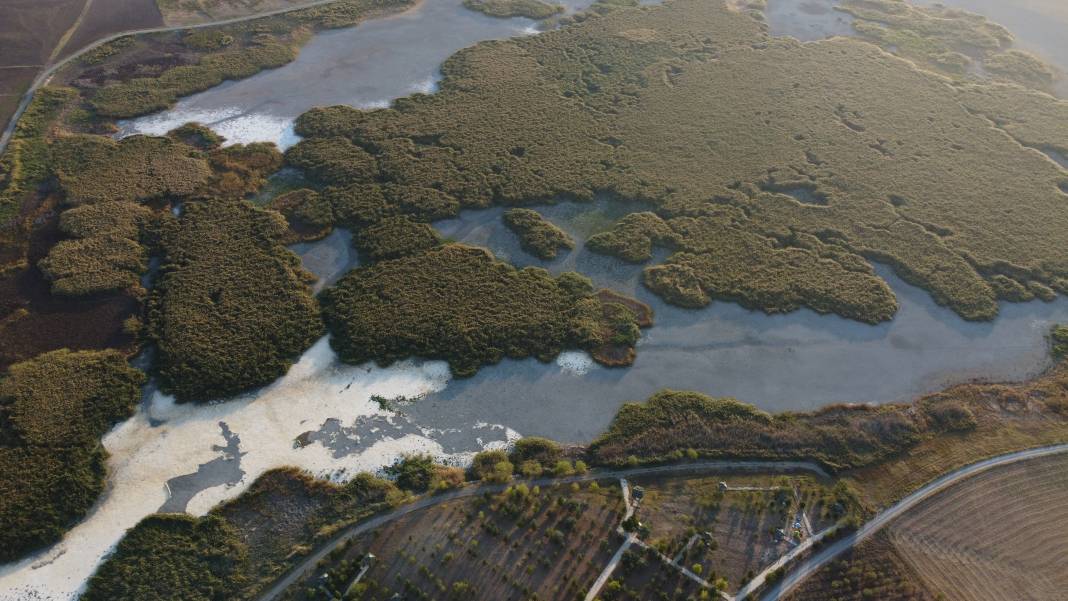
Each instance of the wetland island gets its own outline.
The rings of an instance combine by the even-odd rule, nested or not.
[[[1056,600],[1068,583],[1053,559],[1068,554],[1068,299],[1068,12],[1055,0],[564,0],[52,0],[0,7],[0,472],[0,601],[649,600]]]

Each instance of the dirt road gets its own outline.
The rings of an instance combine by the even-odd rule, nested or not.
[[[1064,453],[1068,453],[1068,444],[1062,444],[1011,453],[987,459],[951,472],[922,487],[879,514],[851,535],[837,541],[805,560],[787,574],[783,580],[763,594],[762,601],[775,601],[784,597],[810,576],[841,554],[879,531],[893,520],[911,509],[924,500],[969,477],[991,469],[1029,459]],[[763,583],[762,577],[760,582],[752,581],[753,587],[747,586],[747,594]],[[740,591],[736,598],[744,599]]]
[[[292,585],[305,578],[310,571],[335,548],[354,537],[373,530],[401,517],[446,501],[503,491],[509,484],[494,485],[475,485],[422,499],[355,525],[340,533],[307,556],[260,595],[257,601],[275,601]],[[606,479],[615,479],[639,476],[735,471],[790,472],[806,471],[828,479],[828,473],[818,464],[807,462],[781,461],[705,461],[687,464],[641,467],[595,472],[557,479],[545,478],[529,481],[530,485],[546,486],[554,483],[565,484]]]
[[[31,102],[36,91],[48,82],[57,71],[88,52],[116,39],[130,35],[139,35],[205,28],[225,25],[254,20],[336,2],[339,0],[317,0],[308,3],[267,12],[192,25],[170,26],[155,27],[118,32],[99,39],[66,56],[61,60],[50,65],[36,77],[23,96],[15,112],[0,137],[0,155],[5,151],[17,123]]]

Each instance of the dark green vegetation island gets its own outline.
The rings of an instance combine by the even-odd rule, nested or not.
[[[555,258],[559,249],[573,249],[575,244],[568,234],[544,218],[534,210],[521,208],[513,208],[504,213],[503,218],[504,224],[519,237],[522,248],[531,254],[545,260],[551,260]]]
[[[562,7],[533,0],[466,0],[463,5],[491,16],[555,20],[561,26],[534,36],[480,43],[447,59],[438,92],[399,99],[388,109],[322,107],[301,115],[294,128],[303,140],[283,153],[271,143],[230,145],[205,126],[189,123],[164,135],[115,138],[119,121],[171,108],[182,97],[290,63],[314,34],[413,8],[411,0],[341,0],[255,20],[118,38],[62,67],[33,97],[0,161],[0,559],[17,561],[54,543],[89,513],[108,482],[103,436],[133,413],[149,375],[180,402],[218,402],[274,383],[325,333],[341,362],[389,364],[411,358],[444,360],[458,378],[507,359],[551,360],[567,349],[584,350],[602,365],[624,367],[635,362],[641,330],[654,324],[651,308],[577,273],[513,266],[481,248],[444,239],[432,223],[496,206],[525,251],[547,262],[577,242],[528,206],[600,198],[642,206],[587,239],[586,249],[643,267],[643,285],[671,305],[697,309],[719,299],[771,314],[806,308],[873,325],[894,319],[899,302],[873,265],[882,263],[966,320],[993,321],[1001,301],[1051,300],[1068,291],[1068,177],[1055,158],[1068,155],[1068,104],[1049,95],[1058,73],[1036,57],[1014,48],[1010,32],[974,14],[892,0],[841,0],[836,8],[853,18],[858,36],[807,43],[770,36],[757,1],[673,0],[657,7],[612,0],[565,18]],[[828,406],[815,411],[771,414],[734,399],[669,389],[622,407],[605,433],[587,445],[567,447],[540,438],[477,454],[470,469],[440,465],[430,455],[406,455],[380,477],[362,474],[335,485],[290,468],[268,471],[241,496],[200,516],[153,514],[130,531],[89,582],[84,599],[254,599],[282,574],[365,519],[442,495],[478,490],[462,519],[493,539],[508,538],[484,511],[507,515],[517,532],[539,532],[510,542],[530,575],[611,551],[619,507],[587,482],[587,471],[732,459],[813,462],[827,480],[818,491],[823,520],[849,528],[932,479],[982,458],[1068,440],[1068,332],[1052,333],[1054,365],[1026,384],[961,384],[908,404]],[[339,227],[348,231],[361,262],[315,296],[312,275],[287,245],[323,239]],[[411,553],[403,557],[424,579],[403,589],[415,596],[476,596],[469,582],[435,580]],[[358,565],[340,545],[325,557],[337,584]],[[268,180],[286,168],[300,184],[265,199]],[[683,547],[666,545],[624,563],[643,569]],[[440,568],[458,559],[439,549],[422,549]],[[474,544],[464,543],[475,570],[490,565]],[[304,599],[320,598],[322,584],[293,593]],[[511,588],[532,599],[534,590],[513,576]],[[553,487],[553,500],[540,501],[540,486]],[[360,599],[389,591],[366,586]]]
[[[129,367],[123,354],[113,351],[77,352],[58,350],[12,366],[0,383],[0,546],[0,561],[9,562],[58,541],[64,532],[84,517],[104,489],[107,454],[100,445],[100,438],[114,425],[132,414],[145,380],[142,373]]]
[[[651,326],[650,311],[634,301],[595,293],[589,280],[573,272],[554,277],[541,268],[518,269],[497,260],[484,249],[455,244],[425,250],[420,246],[408,256],[355,269],[323,294],[323,317],[332,334],[331,343],[342,360],[356,364],[374,359],[383,365],[412,356],[446,359],[456,376],[471,376],[482,366],[510,358],[534,357],[548,362],[566,348],[588,349],[596,360],[611,365],[624,365],[632,362],[640,326]]]

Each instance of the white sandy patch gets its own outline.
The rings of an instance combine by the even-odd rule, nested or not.
[[[556,362],[563,372],[579,376],[587,374],[594,366],[594,362],[592,358],[588,353],[581,351],[566,351],[558,355]]]
[[[404,453],[421,451],[441,455],[442,447],[433,440],[411,434],[393,439],[386,438],[356,453],[340,458],[318,443],[300,449],[293,440],[304,432],[317,429],[330,417],[349,425],[362,415],[389,415],[370,400],[371,395],[414,397],[444,388],[451,376],[445,362],[403,363],[387,368],[338,364],[325,337],[316,343],[283,378],[261,391],[223,403],[207,405],[176,404],[172,398],[156,392],[148,407],[111,431],[102,442],[109,453],[109,489],[89,517],[69,532],[63,541],[49,551],[0,569],[0,600],[9,601],[32,599],[74,599],[103,556],[117,543],[125,531],[156,510],[167,500],[167,480],[197,471],[198,466],[220,456],[214,445],[224,445],[219,422],[225,422],[233,434],[240,437],[241,467],[245,474],[240,483],[213,487],[196,494],[188,509],[201,515],[220,502],[237,496],[265,471],[282,466],[295,466],[338,481],[391,463]],[[150,420],[163,423],[152,428]]]
[[[176,108],[135,119],[119,122],[120,129],[119,138],[139,134],[161,136],[174,129],[190,122],[196,122],[206,126],[225,138],[224,146],[257,142],[274,142],[280,149],[285,150],[300,141],[300,137],[295,134],[293,120],[262,113],[246,113],[236,107],[214,110],[185,109],[180,103]]]

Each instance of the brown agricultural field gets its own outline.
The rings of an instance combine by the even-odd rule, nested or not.
[[[154,0],[167,25],[186,25],[252,15],[309,4],[314,0]]]
[[[785,601],[859,601],[873,599],[880,601],[935,601],[939,598],[925,587],[920,577],[905,560],[885,532],[880,532],[857,547],[850,550],[839,559],[818,571],[787,597]]]
[[[42,66],[48,63],[56,46],[76,21],[86,0],[11,0],[0,4],[0,132],[6,127],[19,102]]]
[[[576,488],[572,486],[528,489],[525,485],[518,485],[498,495],[447,502],[406,516],[377,531],[361,537],[331,556],[309,579],[291,588],[288,599],[306,601],[329,598],[324,588],[345,590],[368,552],[377,557],[351,598],[386,600],[399,593],[404,599],[439,599],[454,598],[507,600],[544,599],[579,599],[597,577],[621,542],[615,532],[624,511],[618,486]]]
[[[118,32],[159,26],[164,23],[154,0],[35,0],[11,0],[0,4],[0,131],[5,127],[27,89],[42,68],[73,53],[97,40]]]
[[[1030,460],[988,471],[967,480],[926,501],[891,525],[889,537],[897,551],[930,589],[944,598],[962,601],[1036,601],[1062,598],[1068,587],[1068,574],[1063,563],[1068,554],[1068,459],[1059,455]]]

